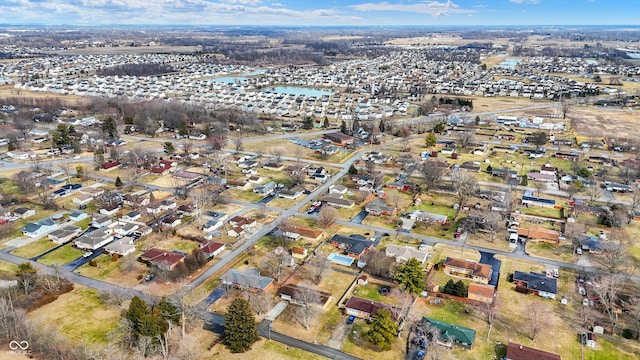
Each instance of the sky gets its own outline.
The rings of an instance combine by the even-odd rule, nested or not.
[[[275,25],[298,26],[396,26],[421,25],[426,26],[461,25],[640,25],[640,1],[636,0],[382,0],[143,0],[0,0],[0,23],[9,24],[88,25],[128,24],[207,25]]]

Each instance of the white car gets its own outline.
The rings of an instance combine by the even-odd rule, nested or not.
[[[94,254],[93,253],[92,251],[87,251],[89,252],[85,252],[83,255],[84,259],[85,258],[89,257]]]

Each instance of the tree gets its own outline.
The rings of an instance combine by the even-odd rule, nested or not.
[[[348,170],[348,174],[350,175],[354,175],[358,174],[358,171],[356,167],[352,164],[351,164]]]
[[[412,294],[418,294],[425,289],[426,285],[425,277],[421,262],[415,258],[411,258],[397,268],[395,276],[395,280],[399,283],[401,288],[405,291]]]
[[[117,126],[115,120],[111,117],[109,117],[103,122],[102,127],[102,132],[104,136],[110,139],[117,139],[118,137]]]
[[[427,135],[425,139],[425,145],[428,147],[435,146],[437,142],[437,138],[435,134],[435,133],[432,132]]]
[[[393,280],[396,268],[396,264],[395,260],[391,257],[386,256],[385,252],[376,250],[366,252],[364,259],[366,262],[365,270],[370,274],[377,277],[389,280]]]
[[[577,179],[572,181],[566,189],[565,191],[566,191],[570,199],[576,194],[583,191],[584,189],[584,184],[579,180]]]
[[[104,148],[100,147],[97,147],[94,151],[94,160],[96,164],[96,168],[98,168],[103,164],[105,163],[104,154]]]
[[[123,183],[119,176],[118,176],[115,181],[115,186],[118,187],[122,187],[123,185]]]
[[[181,315],[179,310],[177,306],[172,303],[168,298],[163,296],[155,307],[153,312],[155,312],[168,323],[169,330],[171,330],[173,326],[180,326],[180,321]]]
[[[242,353],[251,349],[252,344],[259,340],[256,322],[252,311],[248,302],[241,298],[236,298],[229,306],[224,317],[224,333],[222,343],[233,353]]]
[[[340,129],[341,133],[346,134],[347,134],[347,126],[345,121],[343,120],[341,123]]]
[[[302,128],[306,130],[309,130],[313,128],[313,121],[310,117],[306,116],[303,116],[303,119]]]
[[[474,142],[475,138],[475,136],[474,132],[470,131],[462,131],[457,134],[457,137],[458,143],[463,150],[465,150],[470,144]]]
[[[397,325],[392,319],[390,311],[386,309],[379,309],[376,313],[370,329],[367,334],[366,339],[372,344],[376,346],[383,351],[387,351],[391,349],[391,346],[397,335]]]
[[[584,193],[586,196],[588,200],[590,205],[592,205],[602,196],[602,192],[600,188],[595,184],[591,184],[593,185],[588,186],[585,191]]]
[[[36,283],[37,275],[36,269],[32,265],[30,262],[24,262],[19,264],[16,273],[17,278],[18,276],[20,286],[27,296],[34,288]]]
[[[133,328],[132,330],[134,339],[138,340],[144,337],[153,339],[151,341],[157,341],[157,336],[165,333],[168,329],[168,324],[162,317],[155,313],[151,312],[147,304],[139,296],[134,296],[124,317],[132,324]]]
[[[526,324],[530,333],[531,340],[534,341],[538,333],[547,326],[548,322],[547,311],[542,303],[538,302],[534,302],[527,306],[524,313],[526,314]]]
[[[445,122],[443,121],[439,121],[434,127],[433,132],[439,134],[444,132],[446,127]]]
[[[421,172],[423,180],[425,192],[428,193],[429,190],[439,183],[443,175],[445,170],[443,167],[435,166],[430,162],[426,162],[421,168]]]
[[[337,210],[333,207],[328,205],[324,205],[318,214],[318,218],[319,224],[322,228],[327,228],[334,224],[338,216]]]
[[[460,172],[454,174],[452,178],[454,187],[457,194],[459,206],[462,208],[466,200],[470,197],[476,194],[479,190],[477,179],[473,175],[464,173],[458,173]]]
[[[84,178],[85,173],[84,169],[82,165],[77,165],[76,168],[76,177],[82,179]]]
[[[323,126],[324,128],[328,128],[330,125],[329,120],[327,116],[325,116],[324,119]]]
[[[173,144],[174,143],[170,141],[166,141],[163,146],[164,148],[164,152],[169,155],[173,155],[175,152],[175,148]]]
[[[536,131],[531,136],[529,141],[534,144],[535,144],[538,149],[541,145],[545,145],[548,141],[547,133],[544,131]]]
[[[317,302],[318,293],[308,284],[303,283],[298,286],[295,291],[295,298],[300,304],[298,314],[302,317],[304,326],[306,330],[309,330],[310,323],[313,318],[317,313],[314,303]]]

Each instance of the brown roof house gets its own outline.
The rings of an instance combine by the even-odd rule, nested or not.
[[[509,342],[507,349],[506,355],[505,359],[510,360],[562,360],[560,355],[532,348],[515,343]]]
[[[377,311],[381,309],[385,309],[389,310],[394,321],[398,320],[401,313],[401,309],[391,305],[353,296],[345,303],[344,307],[346,314],[355,316],[359,318],[368,319],[373,319]]]
[[[558,244],[560,235],[557,231],[546,229],[540,226],[533,226],[528,229],[522,228],[518,228],[518,235],[527,238],[528,240],[537,241],[547,242],[551,243]]]
[[[471,282],[468,287],[468,298],[474,300],[486,303],[492,303],[494,299],[495,292],[495,288],[491,285],[487,285],[474,282]]]
[[[163,249],[152,248],[140,256],[140,261],[146,262],[150,265],[166,270],[173,270],[177,264],[183,261],[185,257],[185,254],[172,251],[163,250]]]
[[[294,233],[298,234],[303,237],[313,240],[319,240],[320,238],[324,233],[322,229],[313,229],[301,226],[292,225],[289,230],[290,233]]]
[[[320,291],[310,288],[295,284],[288,284],[281,287],[279,291],[281,298],[294,304],[304,306],[307,304],[315,305],[325,308],[329,303],[333,296],[329,293]]]
[[[464,278],[481,283],[486,284],[490,281],[492,273],[492,269],[491,265],[447,257],[443,264],[444,272],[451,276]]]
[[[225,249],[225,244],[220,242],[214,242],[216,241],[205,244],[200,245],[200,249],[207,258],[209,258],[213,257],[217,255]]]

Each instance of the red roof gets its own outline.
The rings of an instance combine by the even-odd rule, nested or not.
[[[102,169],[109,169],[120,165],[120,162],[114,161],[110,161],[103,163],[102,166],[101,165]]]
[[[212,254],[218,250],[225,246],[225,244],[220,242],[212,242],[206,244],[201,247],[202,252],[206,254]]]
[[[507,347],[506,358],[512,360],[561,360],[560,355],[528,347],[515,343],[510,342]]]
[[[186,255],[174,252],[156,248],[152,248],[140,256],[141,260],[147,261],[151,263],[164,264],[171,266],[181,261]]]

